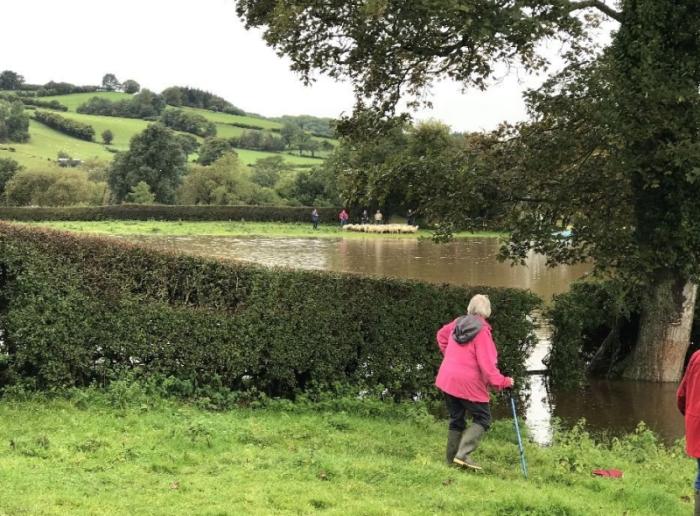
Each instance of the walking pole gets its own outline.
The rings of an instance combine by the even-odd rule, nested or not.
[[[528,474],[524,448],[522,442],[516,410],[515,400],[510,389],[507,390],[507,395],[510,401],[514,422],[518,443],[519,452],[520,458],[521,469],[523,474],[526,479],[528,478]]]

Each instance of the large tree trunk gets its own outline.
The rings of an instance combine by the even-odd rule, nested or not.
[[[688,348],[697,291],[697,285],[688,281],[680,275],[667,271],[657,275],[642,304],[639,336],[630,361],[622,376],[630,379],[663,382],[677,382],[681,377],[684,360]]]

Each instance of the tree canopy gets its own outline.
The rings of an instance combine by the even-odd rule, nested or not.
[[[159,124],[151,124],[142,132],[131,139],[129,150],[125,152],[117,154],[110,170],[108,182],[111,190],[117,202],[122,202],[140,182],[145,182],[155,197],[156,202],[170,204],[175,201],[175,193],[181,182],[185,169],[185,155],[175,133],[171,130]]]
[[[24,111],[24,107],[21,101],[17,100],[7,101],[0,98],[0,142],[26,142],[29,138],[29,118]]]
[[[518,65],[532,71],[544,68],[546,60],[539,51],[543,40],[561,40],[566,67],[541,88],[526,95],[531,118],[527,123],[503,127],[482,150],[491,167],[492,195],[511,211],[512,236],[504,254],[518,260],[531,250],[546,252],[552,264],[594,259],[597,268],[623,275],[644,290],[639,338],[624,374],[636,379],[677,380],[687,347],[700,265],[700,214],[698,206],[700,158],[700,4],[695,0],[622,0],[617,10],[601,0],[442,0],[342,2],[242,0],[237,9],[248,27],[261,27],[266,41],[291,59],[293,69],[308,83],[318,71],[337,78],[350,78],[359,103],[355,116],[341,121],[337,129],[348,136],[386,133],[400,100],[419,101],[435,80],[451,78],[466,86],[487,87],[498,66]],[[602,16],[619,22],[608,48],[598,53],[589,37]],[[459,222],[459,211],[441,207],[438,195],[421,200],[442,223]],[[378,116],[363,116],[365,105],[369,103]],[[571,238],[561,238],[561,229],[571,230]]]

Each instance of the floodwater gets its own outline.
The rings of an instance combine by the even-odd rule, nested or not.
[[[632,433],[641,421],[656,433],[665,444],[670,445],[684,435],[684,421],[677,408],[676,395],[677,384],[618,380],[591,380],[585,388],[566,390],[549,388],[544,375],[532,375],[527,380],[527,389],[523,390],[524,399],[519,411],[526,421],[530,437],[537,443],[547,444],[551,443],[555,420],[559,420],[563,428],[570,428],[582,418],[586,420],[586,427],[596,438],[608,438]],[[528,370],[545,370],[542,360],[549,350],[549,328],[540,328],[537,332],[540,341],[527,361]],[[507,414],[503,406],[495,413],[501,417]]]
[[[165,249],[205,256],[248,261],[268,265],[356,273],[375,276],[388,276],[459,285],[478,285],[530,289],[548,301],[556,294],[567,291],[571,282],[586,274],[590,269],[590,265],[547,267],[543,255],[530,255],[525,266],[514,266],[496,261],[499,244],[498,238],[476,238],[457,240],[447,244],[437,244],[425,239],[319,239],[297,238],[180,236],[175,237],[129,236],[128,239]],[[527,423],[529,434],[534,441],[543,444],[551,442],[554,420],[559,420],[568,428],[582,418],[586,418],[587,426],[593,434],[612,436],[632,432],[642,420],[668,444],[683,436],[683,419],[677,412],[675,401],[676,385],[623,381],[593,381],[585,389],[566,391],[549,389],[542,375],[529,376],[524,400],[519,408]],[[546,327],[538,331],[539,343],[528,360],[528,370],[544,370],[541,360],[549,350],[549,335]],[[504,406],[494,410],[497,416],[508,417]]]
[[[544,256],[534,254],[529,257],[526,266],[515,266],[495,260],[500,245],[498,238],[473,238],[456,240],[446,244],[436,244],[428,239],[325,239],[246,237],[177,236],[173,237],[129,236],[129,240],[135,240],[162,248],[212,257],[250,261],[266,265],[357,273],[365,275],[407,278],[436,283],[449,283],[459,285],[478,285],[530,289],[548,301],[555,294],[567,291],[570,283],[590,270],[589,264],[548,268]]]

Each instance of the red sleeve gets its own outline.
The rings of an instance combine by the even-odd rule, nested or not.
[[[455,321],[453,321],[445,325],[438,331],[436,337],[437,343],[440,349],[440,352],[444,355],[447,346],[449,341],[450,336],[452,333],[455,325]]]
[[[700,356],[699,352],[695,352],[692,356],[687,367],[682,380],[678,388],[676,397],[677,399],[677,406],[681,414],[685,415],[686,409],[687,390],[688,380],[695,374],[696,364],[697,361]]]
[[[492,338],[490,329],[487,326],[475,340],[477,361],[483,377],[487,384],[497,389],[502,390],[508,387],[510,384],[506,378],[500,371],[497,366],[498,354]]]

